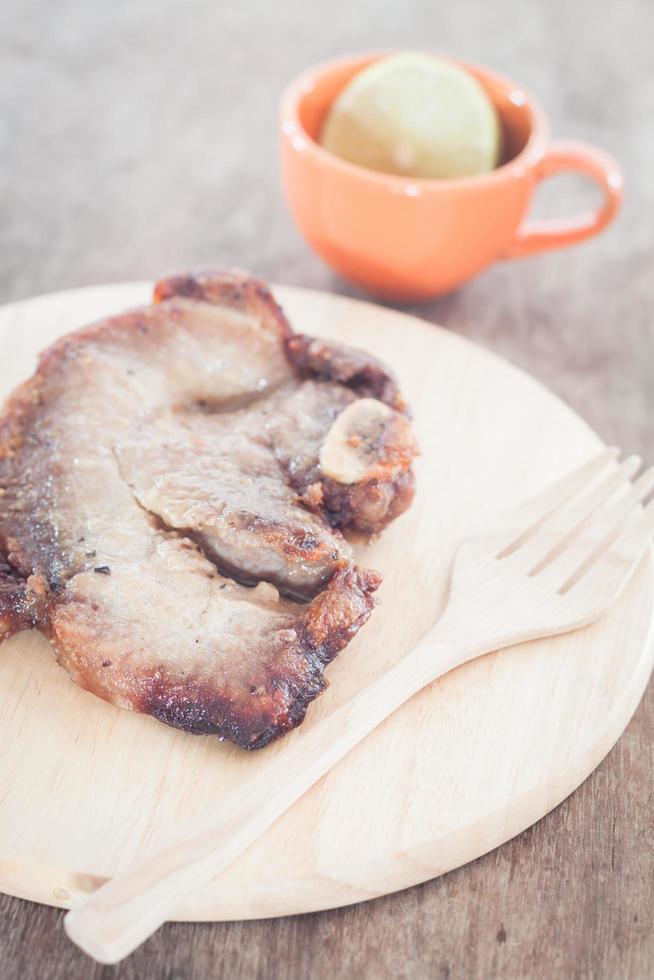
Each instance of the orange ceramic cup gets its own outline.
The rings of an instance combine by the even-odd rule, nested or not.
[[[614,218],[622,197],[622,175],[616,162],[600,150],[583,142],[550,141],[547,119],[537,102],[517,84],[477,65],[459,62],[479,80],[498,110],[503,130],[504,163],[487,174],[459,179],[414,179],[380,173],[347,162],[324,150],[318,143],[321,126],[331,103],[354,74],[384,55],[378,53],[348,57],[315,67],[294,80],[283,94],[280,110],[281,166],[284,190],[296,223],[312,247],[331,267],[352,282],[380,296],[405,300],[431,297],[455,289],[496,259],[521,257],[577,243],[600,232]],[[537,184],[546,177],[562,171],[575,171],[598,183],[605,198],[599,210],[565,219],[523,222]]]

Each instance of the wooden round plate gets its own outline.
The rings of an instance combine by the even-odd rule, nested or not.
[[[219,878],[184,902],[176,917],[188,920],[242,919],[305,912],[357,902],[418,883],[460,865],[497,846],[545,815],[579,785],[619,738],[641,697],[652,667],[653,567],[649,555],[611,616],[590,629],[496,653],[453,672],[409,702],[335,768]],[[423,454],[417,466],[418,491],[413,507],[378,540],[357,549],[360,561],[383,572],[381,603],[368,625],[328,670],[330,689],[308,712],[307,728],[403,655],[440,614],[454,545],[461,537],[491,526],[498,513],[536,491],[596,451],[600,440],[573,412],[528,376],[453,334],[392,310],[320,293],[280,287],[275,292],[297,329],[363,346],[393,365],[412,407]],[[0,800],[0,891],[62,907],[160,844],[179,826],[218,802],[225,792],[285,748],[283,740],[253,755],[213,739],[183,735],[149,718],[116,709],[76,687],[55,662],[46,639],[27,632],[5,643],[0,660]],[[0,395],[32,372],[36,353],[57,336],[87,322],[150,300],[150,287],[143,283],[83,289],[38,298],[0,310]]]

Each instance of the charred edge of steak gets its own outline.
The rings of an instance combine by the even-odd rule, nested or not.
[[[379,533],[410,506],[415,493],[415,479],[411,464],[419,451],[405,416],[395,413],[385,426],[376,448],[377,459],[358,483],[343,483],[322,474],[319,466],[313,468],[308,475],[311,481],[300,483],[297,487],[301,501],[307,509],[321,514],[336,528],[356,530],[368,536]],[[360,439],[365,440],[365,433]]]
[[[290,702],[283,715],[276,718],[274,723],[258,735],[245,747],[252,750],[261,748],[301,723],[311,702],[326,689],[327,683],[324,677],[324,668],[352,639],[368,619],[376,603],[373,594],[381,583],[381,576],[375,571],[358,569],[353,565],[336,573],[330,582],[328,588],[312,603],[300,633],[300,637],[307,662],[307,671],[298,690],[289,690],[287,696]],[[337,594],[347,588],[347,601]]]
[[[151,679],[147,687],[147,693],[139,706],[139,710],[176,729],[192,735],[210,735],[235,744],[248,751],[262,748],[302,722],[308,706],[326,687],[322,665],[317,659],[306,654],[303,675],[293,679],[284,669],[268,675],[264,692],[253,686],[250,693],[250,703],[240,702],[237,707],[229,691],[219,691],[207,684],[194,685],[188,681],[182,684],[170,684],[165,677]]]
[[[285,656],[268,671],[265,689],[252,688],[244,698],[229,691],[217,691],[206,684],[169,684],[165,677],[153,678],[139,707],[144,712],[173,727],[191,734],[214,735],[233,742],[250,751],[262,748],[301,723],[309,705],[325,688],[324,668],[353,637],[367,620],[375,603],[373,595],[381,580],[377,573],[350,566],[336,573],[325,590],[311,604],[304,619],[294,627],[297,637],[293,651],[297,656],[297,672],[290,672]]]
[[[1,546],[0,548],[0,640],[7,639],[15,633],[33,627],[35,618],[33,605],[25,578],[10,564]]]
[[[338,527],[351,527],[367,535],[380,533],[394,520],[408,509],[415,495],[415,478],[412,469],[406,469],[390,480],[385,481],[374,479],[361,484],[345,485],[325,478],[322,483],[323,508],[326,516],[331,523]]]
[[[287,338],[285,345],[287,357],[300,376],[338,382],[349,387],[362,397],[372,397],[403,413],[407,414],[407,406],[400,394],[396,380],[382,363],[366,352],[339,344],[335,344],[303,334],[295,334]]]
[[[290,324],[278,303],[265,283],[249,276],[246,272],[239,270],[231,270],[223,272],[202,272],[168,277],[157,282],[154,288],[154,302],[159,303],[177,297],[192,299],[212,304],[226,306],[236,310],[259,318],[266,328],[277,333],[283,338],[290,337],[293,332]]]

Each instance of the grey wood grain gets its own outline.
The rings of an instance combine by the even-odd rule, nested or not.
[[[438,48],[492,64],[536,92],[551,114],[554,134],[593,140],[622,160],[628,193],[620,218],[608,233],[583,247],[493,268],[459,292],[411,310],[475,340],[529,370],[576,408],[606,439],[654,459],[653,395],[654,391],[654,141],[653,5],[650,0],[610,0],[601,5],[579,0],[474,0],[459,4],[436,4],[421,0],[350,0],[216,3],[211,0],[92,0],[3,0],[0,48],[0,301],[91,283],[143,278],[195,266],[239,264],[274,280],[358,295],[311,255],[290,222],[279,191],[275,141],[275,104],[285,80],[308,63],[350,50],[390,46]],[[543,821],[502,848],[432,883],[353,908],[268,922],[168,926],[117,969],[97,967],[65,941],[56,910],[0,896],[0,978],[83,980],[161,980],[351,978],[648,978],[654,976],[654,691],[651,685],[631,724],[610,756],[574,795]],[[537,211],[562,213],[594,202],[593,192],[575,179],[559,178],[540,192]]]

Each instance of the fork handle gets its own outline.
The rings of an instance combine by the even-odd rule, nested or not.
[[[206,883],[243,853],[263,832],[329,770],[399,706],[432,681],[470,658],[451,645],[437,626],[398,663],[316,725],[289,736],[262,772],[241,784],[216,803],[215,809],[190,824],[165,848],[145,858],[131,870],[108,881],[66,915],[65,928],[70,939],[101,963],[115,963],[130,953],[170,917],[183,895]]]

